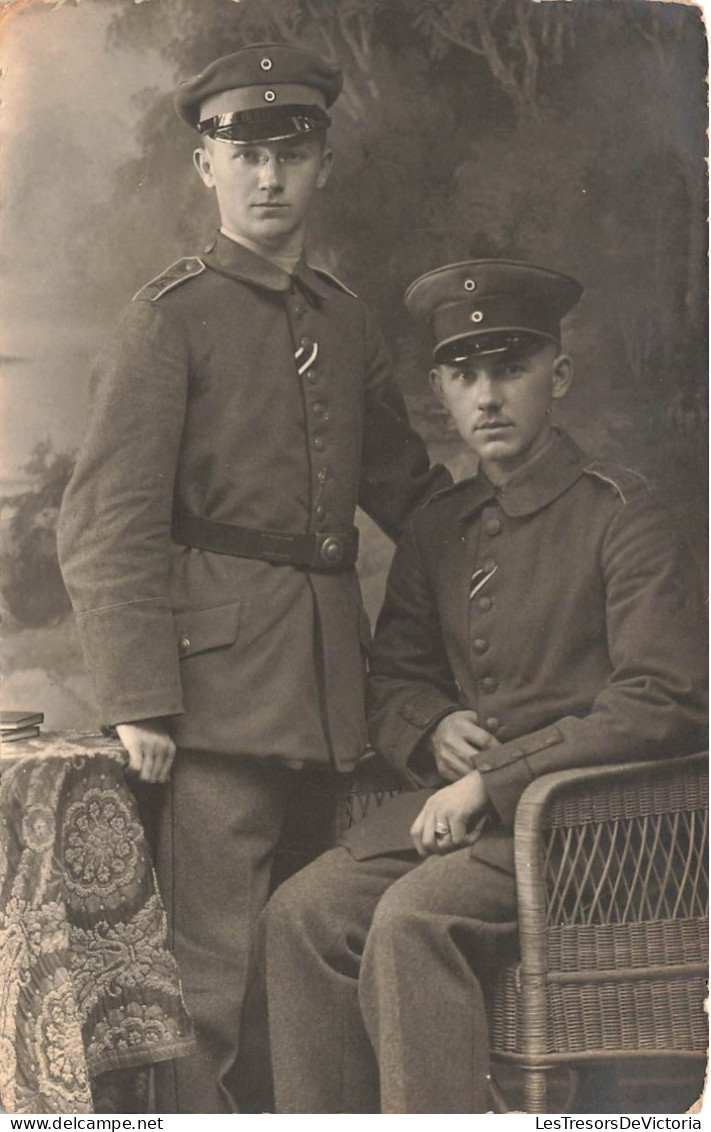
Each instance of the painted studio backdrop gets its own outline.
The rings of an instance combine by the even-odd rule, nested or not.
[[[641,469],[676,512],[699,559],[706,545],[706,328],[705,37],[699,8],[647,0],[186,0],[0,0],[2,195],[2,448],[0,470],[0,598],[3,609],[3,706],[45,710],[47,727],[90,727],[98,722],[55,557],[57,510],[82,431],[91,359],[121,307],[139,287],[181,255],[198,254],[216,227],[216,205],[190,166],[194,138],[172,111],[171,93],[176,81],[246,42],[272,38],[312,46],[345,67],[345,89],[332,114],[336,169],[311,225],[311,257],[344,280],[378,313],[413,419],[434,454],[460,476],[471,472],[427,389],[428,345],[404,313],[401,294],[415,276],[446,261],[493,256],[528,259],[579,277],[586,294],[570,321],[567,345],[576,362],[577,380],[559,415],[583,448]],[[390,554],[389,542],[363,518],[362,584],[371,617],[377,613]]]

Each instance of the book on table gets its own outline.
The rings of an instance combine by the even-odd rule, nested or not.
[[[40,733],[40,725],[44,719],[44,712],[24,710],[1,710],[0,715],[0,757],[2,753],[2,748],[6,748],[8,756],[11,749],[9,745],[38,737]]]
[[[0,744],[4,745],[6,744],[34,738],[40,735],[40,727],[35,725],[29,725],[29,726],[17,728],[10,731],[0,731]]]
[[[21,730],[27,727],[38,727],[44,720],[44,713],[35,711],[0,710],[0,734],[4,734]]]

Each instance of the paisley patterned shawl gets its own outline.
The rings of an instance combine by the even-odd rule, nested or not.
[[[3,771],[0,786],[0,1100],[10,1113],[82,1113],[94,1111],[91,1082],[100,1075],[184,1055],[192,1050],[192,1029],[182,998],[177,967],[167,945],[167,925],[137,807],[124,779],[125,751],[104,741],[79,737],[45,742]]]

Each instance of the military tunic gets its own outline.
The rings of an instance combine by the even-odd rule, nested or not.
[[[389,535],[396,535],[411,510],[434,488],[450,481],[445,469],[431,470],[423,443],[409,427],[402,398],[393,381],[383,343],[362,303],[335,280],[302,262],[293,277],[221,234],[212,252],[182,261],[137,294],[95,369],[88,427],[60,517],[59,550],[65,580],[74,604],[84,652],[105,720],[113,723],[170,715],[177,744],[195,749],[353,765],[365,746],[362,650],[369,632],[354,571],[326,574],[177,545],[171,538],[171,518],[176,510],[239,526],[296,534],[348,530],[359,503]]]
[[[519,796],[533,778],[552,770],[688,754],[706,744],[704,608],[691,558],[666,515],[655,505],[641,476],[591,460],[563,433],[519,477],[498,490],[482,474],[442,492],[414,516],[396,551],[374,640],[369,687],[369,720],[373,743],[415,789],[385,802],[344,836],[344,845],[324,855],[280,888],[266,908],[263,953],[278,1112],[470,1113],[487,1111],[488,1035],[482,990],[497,963],[515,956],[516,907],[512,826]],[[409,828],[433,789],[444,786],[422,741],[446,713],[471,709],[502,744],[473,755],[491,800],[465,847],[420,861],[412,847]],[[308,1021],[310,1039],[304,1051],[292,1040]]]
[[[169,783],[160,789],[156,864],[187,1004],[198,1034],[196,1054],[161,1067],[155,1079],[159,1112],[236,1112],[230,1069],[238,1053],[243,996],[249,979],[254,923],[267,897],[274,853],[288,815],[314,791],[301,763],[349,769],[366,746],[363,684],[369,630],[354,569],[326,573],[184,545],[174,538],[176,519],[188,515],[246,530],[318,536],[349,531],[358,503],[392,536],[427,494],[450,480],[445,469],[430,469],[425,447],[410,426],[379,335],[361,302],[331,277],[300,262],[292,276],[221,234],[206,255],[183,260],[137,294],[95,368],[87,431],[61,513],[58,550],[103,717],[112,724],[166,716],[178,748]],[[319,791],[320,824],[328,829],[330,806]]]
[[[415,784],[422,784],[425,761],[414,755],[424,737],[447,712],[474,709],[481,723],[502,745],[476,754],[475,761],[501,825],[512,831],[517,801],[530,780],[553,769],[679,755],[703,746],[705,722],[705,651],[701,629],[704,612],[695,565],[665,512],[653,500],[641,475],[589,459],[566,434],[558,434],[553,444],[524,475],[498,490],[482,475],[443,491],[411,524],[397,551],[376,636],[369,688],[369,721],[375,746]]]

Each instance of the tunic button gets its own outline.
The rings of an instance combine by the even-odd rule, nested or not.
[[[473,646],[475,653],[482,654],[486,652],[489,646],[487,641],[480,638],[478,638],[473,641]]]
[[[315,512],[317,519],[322,520],[324,519],[326,514],[326,508],[322,505],[318,505],[315,510]]]
[[[324,466],[319,469],[318,474],[318,479],[319,483],[323,485],[326,481],[328,476],[328,466]]]
[[[491,573],[495,568],[497,564],[495,560],[490,558],[483,560],[482,567],[485,573]]]
[[[324,443],[323,439],[319,436],[315,437],[313,442],[314,448],[318,451],[322,451],[324,448]]]
[[[321,402],[318,401],[313,403],[312,408],[315,415],[320,418],[324,416],[325,410],[325,405]]]
[[[482,678],[481,686],[484,691],[488,693],[492,693],[496,691],[498,687],[498,682],[495,677],[491,676]]]
[[[488,717],[485,722],[485,727],[489,732],[494,733],[501,727],[500,720],[496,717]]]
[[[490,610],[492,606],[492,600],[489,596],[484,596],[476,600],[477,608],[482,612],[486,612]]]
[[[492,518],[485,521],[484,526],[485,533],[491,537],[498,535],[501,531],[501,521],[497,518]]]
[[[190,646],[190,642],[189,637],[185,636],[180,639],[178,647],[180,653],[185,654],[189,650]]]
[[[309,370],[306,374],[306,378],[309,384],[314,385],[318,382],[318,375],[314,370]]]
[[[307,337],[302,337],[300,341],[301,347],[305,350],[309,350],[312,348],[313,344],[311,339]]]

